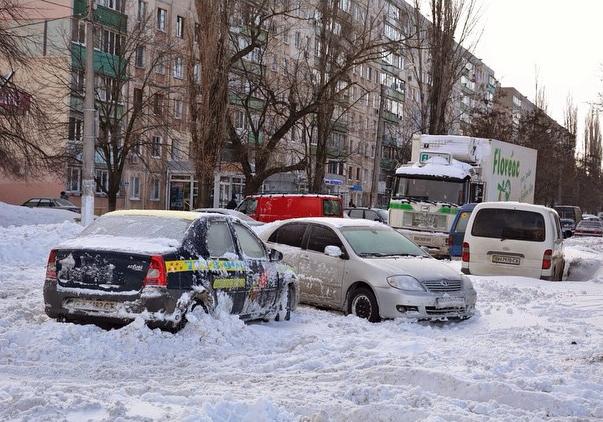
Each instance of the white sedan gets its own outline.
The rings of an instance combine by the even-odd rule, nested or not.
[[[299,218],[273,223],[259,234],[262,239],[283,253],[285,262],[294,268],[300,283],[300,302],[335,309],[376,322],[383,318],[409,317],[419,319],[469,318],[475,311],[476,293],[469,278],[430,256],[401,234],[386,225],[368,220],[332,218]]]

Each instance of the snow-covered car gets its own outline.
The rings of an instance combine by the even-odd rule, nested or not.
[[[283,253],[283,260],[292,267],[298,275],[300,298],[301,302],[342,311],[373,321],[402,317],[419,319],[469,318],[475,311],[476,293],[469,278],[442,262],[431,257],[415,244],[397,231],[381,223],[362,219],[324,218],[303,218],[274,223],[268,229],[260,231],[260,237],[270,245]]]
[[[66,210],[71,211],[76,213],[80,213],[81,211],[80,207],[79,207],[68,200],[60,198],[32,198],[21,205],[31,208],[48,208]]]
[[[578,237],[603,237],[603,224],[597,219],[584,219],[579,222],[574,231],[574,235]]]
[[[221,302],[230,307],[230,311],[245,320],[260,319],[288,319],[297,302],[297,288],[295,276],[287,266],[281,263],[282,253],[270,249],[244,224],[235,218],[218,214],[172,211],[127,210],[108,213],[98,219],[75,238],[64,242],[50,252],[44,286],[45,312],[52,318],[69,321],[103,323],[127,323],[140,316],[152,326],[173,330],[184,326],[186,313],[199,305],[209,311]]]
[[[214,213],[233,216],[238,218],[243,221],[248,225],[253,227],[263,225],[264,223],[258,221],[239,211],[233,209],[221,208],[201,208],[193,210],[196,212],[207,213]]]

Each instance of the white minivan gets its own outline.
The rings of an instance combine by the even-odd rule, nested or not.
[[[484,202],[476,206],[468,222],[462,249],[462,270],[464,274],[483,275],[504,275],[521,276],[561,281],[564,269],[563,237],[558,214],[555,210],[543,206],[512,202]]]

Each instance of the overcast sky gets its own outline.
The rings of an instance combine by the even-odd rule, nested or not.
[[[513,86],[533,101],[535,89],[535,73],[538,69],[540,83],[545,86],[549,107],[549,114],[559,122],[563,122],[563,111],[568,93],[572,94],[579,108],[582,121],[589,102],[595,101],[599,92],[603,90],[603,0],[477,0],[481,7],[481,25],[484,32],[474,53],[494,70],[502,86]]]

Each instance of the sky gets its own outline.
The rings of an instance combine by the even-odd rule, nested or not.
[[[579,108],[579,135],[590,102],[596,101],[598,93],[603,91],[603,0],[476,0],[480,8],[480,25],[483,31],[474,53],[493,69],[502,86],[513,86],[533,102],[535,91],[535,75],[538,74],[539,84],[545,86],[549,115],[561,123],[568,93],[572,95]]]

